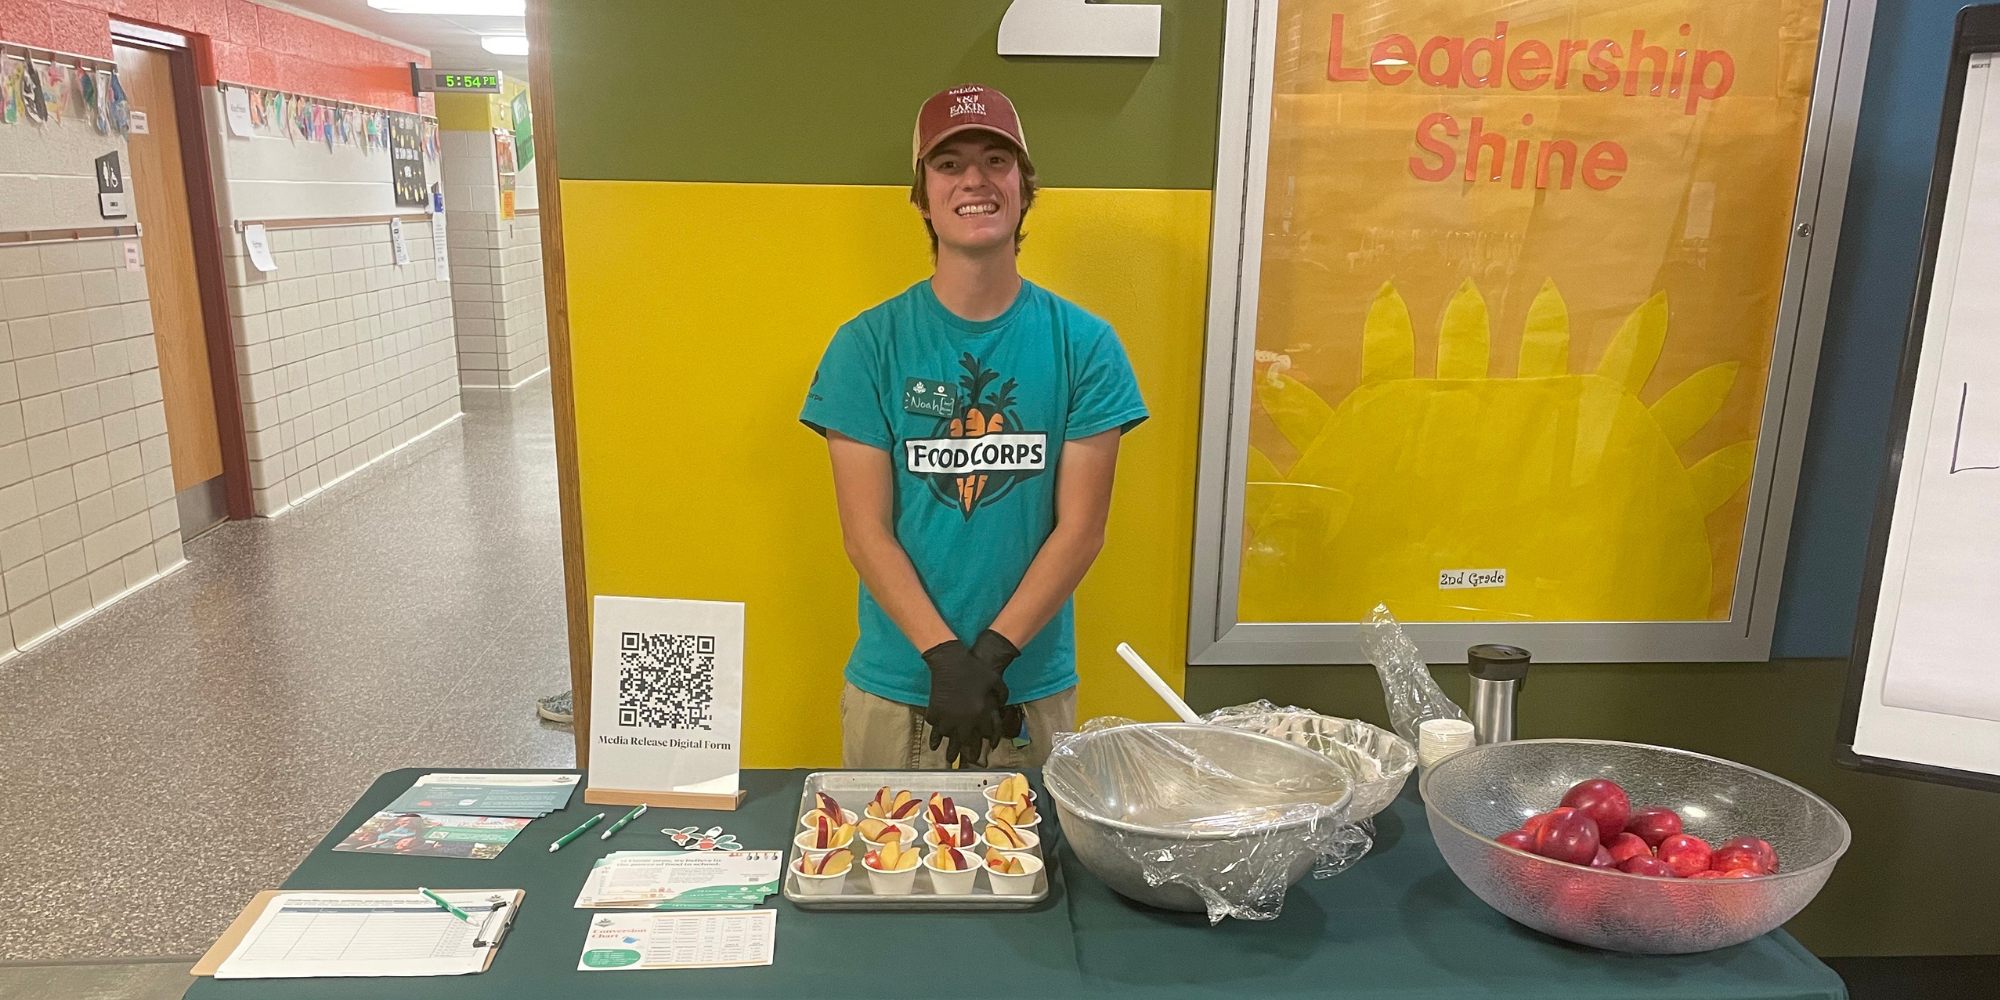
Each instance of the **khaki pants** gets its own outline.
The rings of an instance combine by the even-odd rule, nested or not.
[[[923,708],[881,698],[845,683],[840,705],[844,767],[860,769],[946,769],[943,742],[936,751],[930,748],[930,727],[923,721]],[[1018,749],[1010,740],[991,750],[980,766],[1001,769],[1040,768],[1047,760],[1055,733],[1075,730],[1077,688],[1073,686],[1057,694],[1023,704],[1029,744]]]

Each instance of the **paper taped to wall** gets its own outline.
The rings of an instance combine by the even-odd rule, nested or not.
[[[250,137],[254,135],[248,91],[240,87],[230,87],[225,90],[225,102],[229,127],[232,134],[239,137]]]
[[[254,267],[261,272],[271,272],[276,270],[277,266],[271,253],[266,227],[261,224],[251,224],[244,227],[243,236],[247,250]]]

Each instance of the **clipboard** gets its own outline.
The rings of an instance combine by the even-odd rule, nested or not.
[[[329,890],[294,889],[290,890],[268,890],[257,893],[216,941],[190,969],[190,976],[212,977],[221,964],[236,950],[250,930],[278,896],[305,893],[333,896],[352,896],[375,895],[387,892],[405,892],[415,895],[418,891],[414,887],[407,889]],[[484,890],[508,897],[506,905],[508,912],[487,949],[481,973],[489,968],[525,897],[525,890],[515,889]]]

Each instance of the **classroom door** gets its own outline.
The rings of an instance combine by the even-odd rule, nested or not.
[[[127,150],[132,194],[140,224],[175,489],[181,498],[183,537],[191,537],[225,518],[222,455],[200,291],[174,81],[169,54],[150,49],[115,44],[115,57],[134,116],[146,114],[146,132],[130,131]]]

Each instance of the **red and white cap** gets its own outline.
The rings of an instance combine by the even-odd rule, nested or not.
[[[942,91],[925,101],[919,113],[913,134],[913,167],[922,163],[923,159],[941,143],[952,136],[971,130],[986,130],[1005,136],[1026,154],[1027,146],[1019,118],[1011,101],[999,91],[977,84],[967,84]]]

